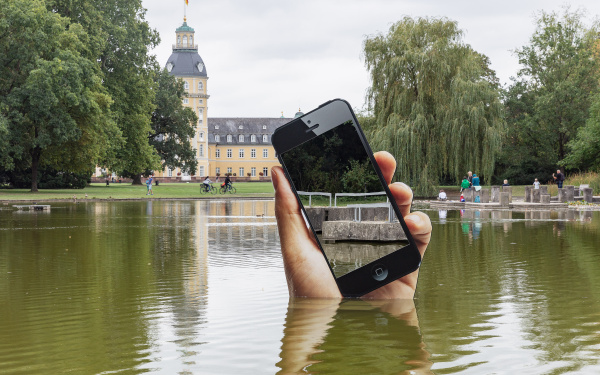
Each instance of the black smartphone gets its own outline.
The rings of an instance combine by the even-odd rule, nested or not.
[[[276,129],[272,137],[272,142],[279,160],[299,202],[305,219],[313,233],[343,296],[348,297],[359,297],[417,270],[421,262],[421,256],[382,175],[368,143],[348,102],[336,99],[323,104],[316,109]]]

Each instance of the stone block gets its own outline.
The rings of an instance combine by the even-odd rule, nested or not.
[[[483,189],[483,187],[480,191],[481,203],[489,203],[490,201],[490,190],[488,189]]]
[[[584,201],[591,203],[593,203],[593,189],[591,188],[585,188],[581,190],[583,190],[583,193]]]
[[[508,207],[510,202],[510,196],[509,192],[501,192],[500,195],[500,206],[504,207]]]
[[[491,202],[497,203],[498,201],[499,203],[499,198],[500,194],[501,186],[492,186],[491,189]]]
[[[391,241],[406,240],[406,236],[404,232],[400,223],[379,223],[379,237],[380,241]]]
[[[533,187],[531,186],[525,186],[525,194],[524,201],[528,203],[529,202],[531,202],[532,196],[531,197],[531,192]]]
[[[473,202],[474,200],[474,189],[470,188],[468,188],[463,190],[463,195],[465,199],[466,202]]]
[[[574,201],[574,186],[572,185],[567,185],[569,186],[565,186],[566,194],[567,195],[566,197],[567,201]]]
[[[540,203],[540,190],[538,189],[532,189],[531,192],[531,200],[529,200],[533,203]]]
[[[348,239],[352,240],[369,241],[379,241],[380,237],[379,235],[380,233],[379,229],[380,223],[370,222],[353,222],[349,224],[349,235]]]
[[[540,195],[550,194],[548,192],[548,186],[546,185],[540,185]]]
[[[324,219],[325,213],[325,209],[322,207],[307,207],[305,208],[308,218],[312,225],[314,230],[318,232],[318,231],[322,231],[322,226]]]
[[[563,203],[564,203],[567,201],[566,197],[567,199],[566,189],[564,188],[559,188],[558,191],[558,202]]]
[[[349,208],[345,207],[331,207],[326,209],[327,215],[327,221],[354,221],[354,209]]]
[[[350,227],[351,221],[327,221],[323,222],[322,231],[322,235],[324,239],[345,240],[350,239]]]
[[[540,203],[545,204],[550,204],[550,195],[548,194],[540,194]]]
[[[509,195],[509,203],[512,203],[512,186],[502,186],[502,192],[507,192]]]

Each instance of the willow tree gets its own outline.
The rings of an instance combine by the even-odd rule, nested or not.
[[[364,43],[365,64],[370,73],[371,83],[367,96],[368,106],[374,117],[374,124],[366,131],[374,149],[390,151],[398,162],[396,179],[410,184],[417,195],[431,195],[442,177],[453,177],[457,182],[469,169],[487,179],[492,175],[497,151],[501,143],[501,133],[504,126],[503,110],[497,80],[486,56],[478,53],[462,41],[463,33],[454,22],[445,18],[405,18],[391,27],[388,33],[367,38]]]

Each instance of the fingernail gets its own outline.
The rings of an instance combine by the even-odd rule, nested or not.
[[[276,168],[272,168],[271,171],[272,183],[274,188],[276,189],[277,185],[278,173],[277,175]]]
[[[406,188],[410,189],[409,186],[402,182],[395,182],[392,184],[396,185],[400,185]]]

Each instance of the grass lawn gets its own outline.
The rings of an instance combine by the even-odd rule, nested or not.
[[[84,199],[87,193],[87,199],[125,199],[150,198],[150,196],[146,196],[146,185],[141,185],[121,184],[115,183],[108,186],[102,183],[94,183],[83,189],[41,189],[36,193],[32,193],[27,189],[0,189],[0,201],[5,200],[38,200],[71,199],[75,196],[79,199]],[[197,198],[202,197],[206,198],[254,196],[261,197],[273,197],[274,191],[271,182],[241,182],[232,184],[237,190],[236,194],[213,194],[200,193],[200,183],[162,183],[158,186],[153,186],[153,190],[154,194],[151,198]],[[220,184],[216,183],[212,185],[219,188]]]

